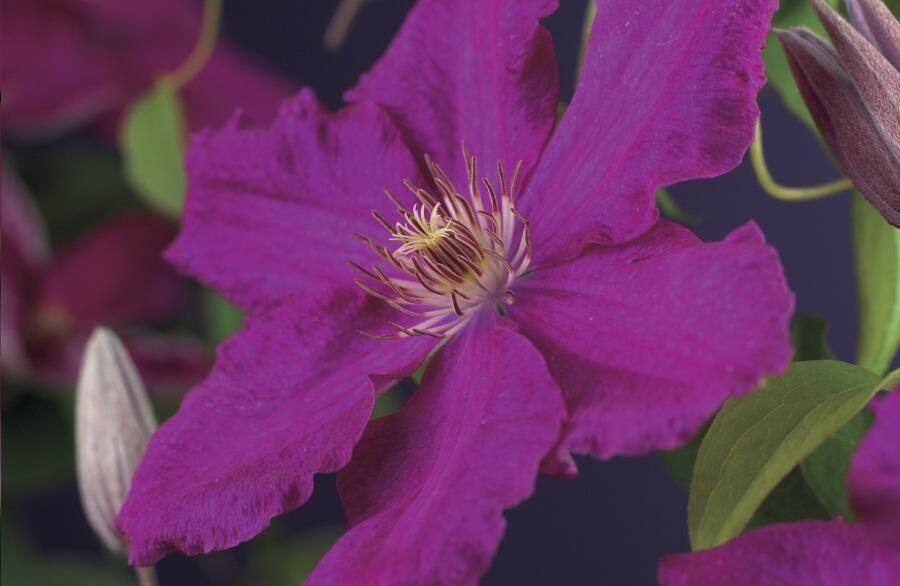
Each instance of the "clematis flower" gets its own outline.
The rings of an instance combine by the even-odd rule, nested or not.
[[[142,0],[136,3],[111,0],[9,0],[4,3],[4,50],[0,59],[5,130],[18,135],[44,135],[115,114],[146,90],[159,75],[173,71],[187,58],[197,40],[202,16],[199,4],[190,0]],[[238,106],[252,116],[264,121],[270,121],[280,101],[295,91],[292,84],[269,71],[267,67],[221,42],[207,66],[182,92],[189,126],[194,129],[223,124]]]
[[[272,518],[308,500],[316,473],[335,471],[350,529],[311,574],[310,584],[415,584],[474,583],[487,568],[504,530],[503,511],[531,495],[538,470],[573,475],[572,452],[605,458],[679,446],[729,397],[746,391],[790,360],[787,324],[793,303],[776,254],[752,223],[707,246],[685,229],[659,219],[652,195],[658,186],[721,173],[737,165],[750,142],[758,112],[754,99],[764,81],[760,52],[775,4],[767,0],[649,0],[641,3],[601,1],[575,98],[557,129],[553,127],[559,87],[551,38],[538,21],[553,12],[556,2],[424,0],[412,10],[386,54],[347,96],[348,106],[332,114],[322,108],[308,89],[284,105],[268,129],[235,121],[219,132],[199,134],[188,153],[189,190],[181,235],[167,254],[179,267],[209,283],[249,313],[245,328],[220,348],[214,373],[186,397],[180,410],[152,438],[117,523],[129,541],[132,564],[151,564],[173,550],[196,554],[235,545],[261,531]],[[433,355],[418,390],[399,413],[369,422],[375,397]]]
[[[822,0],[813,0],[813,4],[832,41],[833,47],[807,29],[798,28],[777,32],[801,94],[822,136],[843,171],[873,206],[893,225],[900,226],[900,24],[880,0],[845,0],[853,21],[853,26]]]
[[[0,302],[2,350],[0,363],[5,373],[36,379],[51,384],[74,384],[85,342],[95,325],[125,326],[126,342],[142,373],[155,388],[173,389],[199,381],[209,370],[209,360],[203,347],[198,341],[186,338],[163,337],[132,327],[140,323],[170,316],[181,300],[181,281],[175,273],[162,259],[162,252],[175,235],[173,227],[150,213],[119,216],[96,228],[52,259],[39,217],[11,168],[5,166],[2,173],[0,244],[3,260],[0,270]]]
[[[771,586],[787,584],[818,586],[842,586],[848,584],[887,586],[900,583],[900,454],[896,451],[900,437],[900,394],[897,389],[887,397],[873,402],[877,419],[853,457],[847,479],[851,502],[859,522],[848,523],[839,518],[831,521],[807,521],[767,526],[751,531],[728,543],[709,550],[664,558],[659,569],[659,581],[664,586],[701,586],[727,584],[738,586]]]

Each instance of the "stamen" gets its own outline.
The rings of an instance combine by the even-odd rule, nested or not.
[[[378,244],[370,237],[354,234],[377,254],[410,278],[391,277],[376,265],[370,271],[353,261],[347,261],[373,284],[368,284],[361,279],[353,279],[364,291],[407,316],[422,319],[409,327],[394,321],[387,323],[398,332],[388,335],[359,331],[361,335],[377,339],[392,339],[422,335],[445,339],[459,331],[484,307],[501,307],[515,302],[514,283],[528,268],[532,256],[530,224],[514,207],[514,192],[522,165],[520,160],[508,181],[501,161],[497,165],[498,191],[488,178],[477,178],[478,162],[463,143],[461,148],[466,170],[467,196],[461,194],[441,167],[426,153],[424,160],[438,197],[405,179],[404,184],[418,202],[410,208],[404,205],[385,187],[384,192],[396,209],[399,219],[394,225],[377,211],[372,212],[372,217],[392,234],[389,239],[399,244],[394,251]],[[482,197],[480,186],[487,192],[487,201]],[[382,293],[372,285],[388,287]]]

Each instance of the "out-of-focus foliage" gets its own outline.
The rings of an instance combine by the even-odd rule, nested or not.
[[[126,177],[134,189],[150,207],[171,218],[178,219],[182,209],[186,186],[186,176],[183,162],[185,147],[185,126],[183,108],[178,97],[175,84],[171,78],[163,77],[158,80],[153,89],[129,108],[122,126],[120,139]]]
[[[896,355],[900,344],[900,230],[889,225],[862,196],[855,194],[852,206],[852,224],[856,262],[859,315],[859,340],[857,361],[862,366],[878,374],[885,374]]]

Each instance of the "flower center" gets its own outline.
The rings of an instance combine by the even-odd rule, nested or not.
[[[522,162],[518,163],[508,183],[501,162],[497,163],[498,189],[486,177],[478,182],[476,161],[462,145],[467,171],[467,196],[461,195],[441,168],[426,154],[425,160],[436,191],[432,192],[404,181],[418,202],[409,210],[386,188],[385,193],[395,205],[401,220],[392,224],[375,210],[372,216],[390,233],[389,240],[399,244],[394,250],[377,244],[372,238],[359,236],[389,265],[385,271],[375,264],[370,271],[350,261],[366,278],[353,280],[366,292],[384,301],[404,314],[422,320],[411,326],[388,322],[397,331],[389,335],[361,334],[381,339],[423,335],[445,338],[460,330],[478,311],[487,306],[502,307],[515,301],[511,288],[515,280],[527,270],[531,260],[531,244],[529,222],[515,209],[514,193]]]

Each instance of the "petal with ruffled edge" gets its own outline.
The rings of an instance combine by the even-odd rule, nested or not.
[[[354,273],[346,259],[369,263],[375,254],[353,235],[384,232],[370,215],[374,208],[391,218],[394,208],[381,189],[389,186],[399,198],[406,191],[402,184],[403,178],[417,179],[417,167],[388,116],[369,103],[362,103],[329,115],[318,103],[310,90],[304,90],[294,100],[285,103],[271,128],[247,128],[236,121],[220,132],[198,134],[187,155],[189,187],[181,234],[166,256],[178,267],[215,288],[247,311],[261,311],[287,296],[318,287],[349,283]]]
[[[535,165],[554,123],[559,89],[558,74],[551,36],[537,21],[555,11],[557,0],[422,0],[410,13],[385,55],[346,97],[350,102],[366,98],[373,100],[392,115],[404,132],[415,155],[430,154],[448,173],[458,189],[465,189],[466,177],[460,146],[462,140],[485,169],[491,169],[499,159],[510,169],[521,159],[528,170]]]
[[[648,0],[640,2],[601,0],[574,99],[549,143],[519,206],[532,223],[536,262],[573,258],[588,241],[623,242],[651,228],[658,215],[652,201],[656,188],[689,179],[719,175],[737,166],[751,141],[758,112],[756,97],[765,80],[761,52],[776,4],[775,0]]]
[[[871,404],[876,416],[875,422],[861,443],[853,458],[847,479],[852,505],[860,523],[872,535],[873,540],[894,551],[900,563],[900,451],[900,385],[884,399],[876,399]]]
[[[687,441],[724,401],[757,385],[765,375],[781,371],[793,355],[787,328],[794,304],[775,250],[766,244],[756,224],[745,225],[717,244],[703,244],[686,229],[662,220],[653,230],[629,244],[616,247],[592,247],[576,260],[546,269],[538,269],[516,288],[517,301],[509,307],[512,318],[521,324],[523,333],[540,349],[566,398],[569,414],[554,461],[547,461],[547,472],[574,473],[567,450],[606,458],[674,448]]]
[[[503,511],[531,495],[540,460],[556,438],[564,411],[559,391],[537,350],[522,336],[488,318],[473,323],[438,354],[426,372],[422,385],[401,412],[372,422],[354,452],[351,464],[338,475],[338,484],[351,528],[310,576],[309,585],[434,584],[474,584],[489,565],[504,529]]]
[[[881,585],[897,584],[890,579],[889,571],[879,558],[879,552],[866,538],[859,526],[837,520],[828,522],[814,521],[774,525],[751,531],[726,544],[706,551],[670,556],[663,559],[658,572],[658,580],[662,586],[846,586],[852,584]]]
[[[335,471],[345,465],[370,416],[376,393],[414,370],[434,345],[432,337],[380,342],[358,335],[353,327],[374,328],[384,322],[384,305],[351,288],[290,299],[268,314],[248,318],[245,328],[220,348],[216,365],[208,379],[189,393],[178,412],[154,434],[117,523],[130,543],[130,562],[142,565],[151,564],[173,550],[193,554],[231,547],[258,534],[274,516],[297,508],[311,496],[314,473]]]

